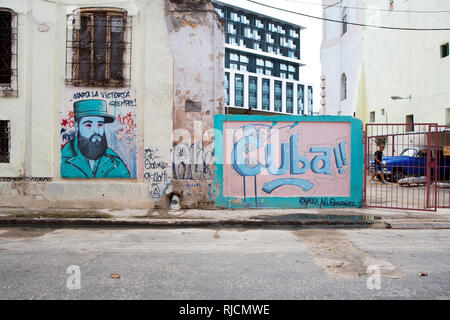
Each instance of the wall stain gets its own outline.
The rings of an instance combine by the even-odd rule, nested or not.
[[[298,230],[293,232],[299,242],[305,244],[313,262],[319,267],[325,270],[326,273],[335,278],[348,279],[355,279],[359,277],[367,275],[367,267],[370,265],[377,265],[380,269],[380,273],[382,277],[395,279],[405,275],[402,271],[389,262],[377,258],[370,253],[363,251],[349,240],[347,235],[344,232],[336,230]]]
[[[57,229],[43,228],[28,228],[22,227],[24,228],[3,228],[0,230],[6,230],[8,231],[4,233],[0,233],[0,238],[33,238],[42,236],[48,233],[50,233],[56,230]]]

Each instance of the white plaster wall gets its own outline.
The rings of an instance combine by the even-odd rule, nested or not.
[[[342,25],[334,22],[324,22],[323,39],[321,50],[322,75],[325,76],[325,97],[323,97],[325,104],[322,110],[322,114],[333,115],[348,115],[352,116],[356,109],[356,100],[355,93],[358,89],[359,73],[361,60],[360,51],[361,30],[359,26],[347,25],[347,32],[342,35]],[[343,6],[354,7],[359,5],[359,1],[355,0],[346,0],[341,3],[342,6],[336,6],[323,9],[323,16],[329,19],[337,20],[341,20]],[[347,98],[341,101],[341,77],[344,72],[347,78]],[[348,9],[348,21],[355,22],[360,21],[360,14],[358,10]],[[331,5],[335,1],[323,1],[324,5]]]
[[[17,41],[18,49],[18,84],[19,96],[0,97],[0,120],[10,120],[11,136],[10,163],[0,163],[0,175],[14,177],[25,174],[25,143],[26,129],[25,124],[26,104],[25,93],[28,87],[26,81],[25,75],[26,61],[26,53],[29,48],[27,41],[27,17],[26,13],[27,7],[27,0],[3,0],[0,6],[6,8],[12,9],[16,12],[18,21],[18,33],[22,35]]]
[[[365,27],[349,26],[349,33],[340,37],[341,25],[329,22],[324,22],[324,38],[321,51],[322,73],[326,78],[325,83],[326,101],[325,114],[336,114],[341,107],[344,115],[352,115],[358,108],[358,91],[361,84],[360,74],[363,67],[365,71],[366,86],[364,106],[359,109],[365,111],[364,120],[369,120],[369,112],[375,112],[375,123],[405,123],[406,115],[413,114],[415,123],[426,122],[446,124],[446,109],[450,107],[450,57],[440,59],[440,45],[450,41],[450,31],[398,31]],[[359,10],[360,16],[351,13],[355,11],[349,10],[348,20],[373,25],[420,28],[449,28],[450,13],[426,14],[391,12],[389,8],[389,1],[367,0],[344,0],[342,7],[347,2],[349,6],[365,7],[371,10]],[[417,0],[394,0],[394,10],[417,10],[421,11],[450,10],[450,2],[446,0],[425,1]],[[340,75],[346,71],[348,84],[346,101],[340,102]],[[327,10],[329,19],[341,19],[339,9]],[[406,97],[412,95],[412,99],[393,100],[389,97],[394,96]],[[324,0],[323,4],[332,4],[333,0]],[[386,110],[383,116],[381,109]]]
[[[146,148],[158,146],[160,160],[170,163],[172,139],[173,74],[173,59],[168,44],[168,33],[165,17],[164,0],[109,1],[87,0],[46,1],[42,0],[3,0],[0,6],[14,9],[18,15],[19,28],[18,35],[19,56],[18,60],[19,80],[19,97],[0,97],[0,120],[11,120],[11,161],[7,164],[0,164],[0,203],[4,206],[26,205],[87,207],[91,206],[116,207],[133,205],[137,207],[150,207],[156,203],[148,193],[148,182],[144,180],[144,152]],[[76,7],[98,5],[117,7],[127,9],[133,20],[131,88],[136,91],[137,105],[137,157],[138,179],[89,180],[85,179],[60,179],[60,113],[62,100],[66,92],[73,89],[65,85],[66,25],[66,14]],[[21,181],[7,182],[6,177],[20,177],[20,176],[52,178],[52,182],[26,182]],[[37,27],[44,23],[48,25],[48,31],[40,32]],[[170,179],[171,169],[168,173]]]
[[[450,31],[387,31],[367,28],[364,32],[362,46],[362,59],[366,68],[367,82],[368,112],[375,111],[375,122],[404,123],[406,115],[414,114],[414,123],[427,122],[436,122],[440,124],[445,124],[445,109],[450,107],[450,57],[440,58],[440,45],[450,41]],[[450,13],[430,14],[396,14],[388,12],[370,21],[384,25],[424,28],[430,28],[449,27]],[[423,1],[419,0],[395,1],[395,10],[450,10],[450,2],[446,0]],[[391,96],[408,97],[411,94],[412,99],[392,100]],[[369,0],[363,5],[368,6],[375,6],[378,1]],[[385,117],[381,115],[381,108],[385,108]]]

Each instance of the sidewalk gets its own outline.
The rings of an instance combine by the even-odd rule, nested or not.
[[[139,210],[77,209],[52,209],[44,210],[40,209],[6,208],[0,208],[0,226],[38,226],[89,227],[173,227],[280,227],[284,226],[299,227],[308,227],[359,228],[363,227],[374,228],[415,229],[450,229],[450,209],[440,209],[436,212],[410,211],[378,209],[265,209],[229,210],[199,210],[195,209],[171,211],[166,209]]]

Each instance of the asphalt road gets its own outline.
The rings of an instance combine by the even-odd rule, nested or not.
[[[43,229],[0,228],[0,299],[290,299],[450,299],[450,230],[402,230],[370,229],[338,230],[330,229],[306,230],[280,229],[274,230],[262,229]],[[117,274],[121,278],[114,279],[111,274]],[[420,272],[428,273],[419,277]],[[376,277],[379,270],[381,277]]]

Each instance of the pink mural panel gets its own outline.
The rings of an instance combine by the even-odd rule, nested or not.
[[[351,176],[350,167],[351,141],[351,122],[280,122],[262,121],[254,122],[224,121],[224,166],[223,197],[249,197],[349,197]]]

